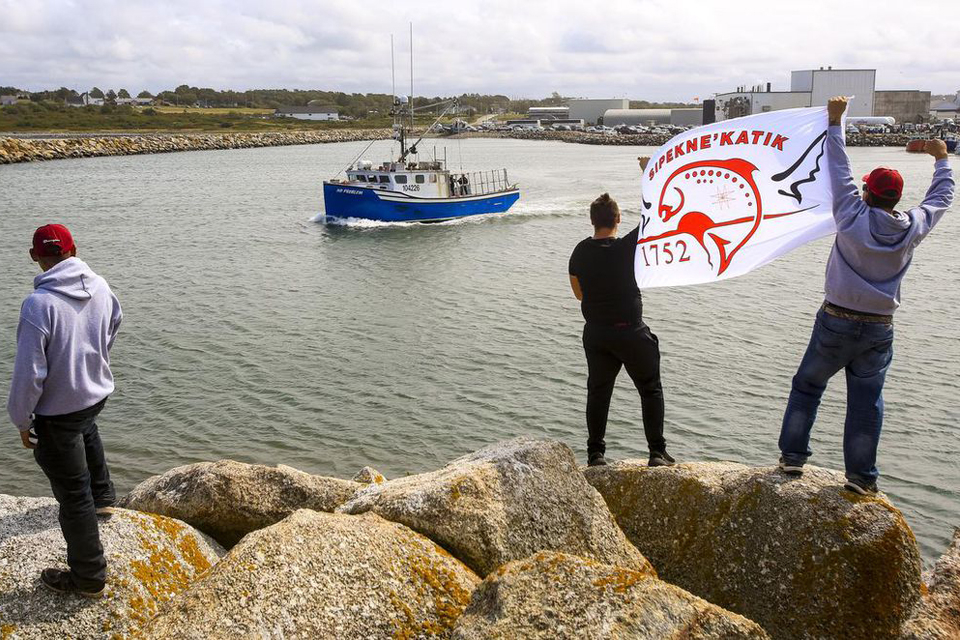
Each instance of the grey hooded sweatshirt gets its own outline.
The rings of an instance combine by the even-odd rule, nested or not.
[[[122,318],[121,305],[105,280],[93,272],[85,262],[74,257],[63,261],[34,279],[35,291],[28,296],[22,305],[17,332],[17,349],[12,382],[7,407],[10,419],[22,431],[29,429],[33,414],[50,416],[70,413],[91,407],[114,392],[114,383],[109,361],[109,351],[116,337]]]

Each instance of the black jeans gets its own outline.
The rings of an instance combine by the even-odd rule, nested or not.
[[[636,326],[615,327],[585,323],[583,334],[583,343],[588,366],[588,390],[586,416],[588,431],[588,455],[606,452],[604,439],[609,408],[615,382],[621,367],[625,367],[640,395],[644,430],[649,451],[665,451],[666,444],[663,436],[664,404],[660,375],[660,355],[658,339],[643,322]]]
[[[106,399],[92,407],[74,413],[55,416],[35,416],[34,425],[38,440],[34,453],[35,459],[49,480],[54,496],[60,505],[59,520],[62,532],[67,544],[67,561],[77,585],[82,588],[101,589],[106,580],[106,562],[100,540],[95,510],[97,506],[108,506],[115,501],[115,494],[95,420],[106,403]]]

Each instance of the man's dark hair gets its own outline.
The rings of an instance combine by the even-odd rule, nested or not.
[[[612,228],[616,225],[618,215],[620,211],[617,202],[610,197],[608,193],[604,193],[591,203],[590,210],[590,215],[591,221],[595,228]]]
[[[899,197],[883,197],[868,191],[868,199],[867,203],[871,206],[892,211],[898,203],[900,199]]]

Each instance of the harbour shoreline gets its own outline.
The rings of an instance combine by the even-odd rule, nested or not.
[[[333,130],[247,133],[122,133],[32,134],[28,137],[14,134],[0,134],[0,164],[9,164],[75,158],[179,152],[183,151],[218,150],[390,139],[392,133],[390,129],[378,129],[337,129]],[[668,134],[606,135],[569,131],[512,131],[508,132],[468,132],[448,137],[452,139],[477,138],[492,138],[563,142],[577,144],[657,147],[666,143],[673,136]],[[856,134],[847,136],[847,145],[851,147],[905,147],[911,136],[904,134]]]

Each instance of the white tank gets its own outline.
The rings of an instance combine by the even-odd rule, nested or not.
[[[892,126],[896,124],[896,120],[892,117],[870,116],[849,116],[845,119],[847,124],[858,125],[887,125]]]
[[[358,164],[358,169],[363,170],[371,170],[373,165],[372,161],[366,160],[360,160]]]

